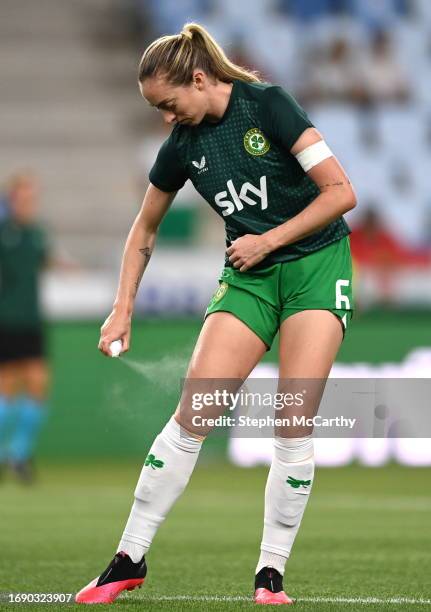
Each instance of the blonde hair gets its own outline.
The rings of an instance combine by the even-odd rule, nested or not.
[[[230,61],[220,46],[204,27],[196,23],[186,23],[179,35],[162,36],[151,43],[144,52],[139,65],[138,80],[141,85],[145,79],[161,75],[172,85],[186,85],[192,82],[193,72],[196,68],[200,68],[209,76],[224,82],[230,82],[234,79],[250,82],[260,82],[261,80],[257,71],[248,70]]]

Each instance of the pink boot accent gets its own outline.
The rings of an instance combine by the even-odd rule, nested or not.
[[[284,604],[288,605],[296,603],[295,601],[287,596],[283,590],[277,593],[274,593],[267,589],[263,588],[259,588],[255,591],[254,600],[256,604],[259,604],[279,605]]]
[[[98,578],[96,578],[75,595],[75,603],[85,603],[89,604],[98,603],[113,603],[122,591],[126,590],[131,591],[144,583],[144,579],[142,578],[124,580],[110,583],[97,587]]]

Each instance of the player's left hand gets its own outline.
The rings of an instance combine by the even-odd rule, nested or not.
[[[246,271],[262,261],[271,251],[269,241],[265,235],[266,234],[258,235],[247,234],[233,241],[231,245],[226,252],[233,267],[239,269],[240,273]]]

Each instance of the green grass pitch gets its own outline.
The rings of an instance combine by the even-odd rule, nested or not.
[[[391,466],[371,470],[355,466],[317,471],[314,488],[285,578],[286,591],[297,599],[296,610],[408,610],[428,608],[431,597],[431,547],[429,470]],[[106,462],[102,464],[41,464],[39,483],[33,487],[20,486],[7,478],[0,486],[0,523],[1,527],[0,592],[74,593],[102,571],[112,556],[127,517],[140,467],[139,462]],[[147,557],[150,572],[143,587],[120,597],[114,605],[120,610],[246,610],[255,607],[251,600],[254,570],[261,536],[266,468],[244,470],[219,462],[206,462],[203,456],[187,489],[160,530]],[[29,609],[64,610],[69,606],[32,604]],[[27,606],[2,601],[0,608],[22,610]]]

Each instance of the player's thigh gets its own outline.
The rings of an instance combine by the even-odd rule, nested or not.
[[[187,373],[187,377],[196,378],[246,378],[256,364],[265,353],[267,348],[262,339],[248,326],[232,313],[221,311],[209,315],[204,322],[191,359]]]
[[[293,314],[283,321],[280,328],[279,356],[280,362],[280,378],[324,378],[328,376],[343,339],[342,325],[339,318],[328,310],[304,310]]]
[[[45,399],[48,393],[50,378],[48,365],[45,359],[40,357],[33,358],[29,358],[24,361],[22,368],[23,380],[26,391],[29,395],[41,401]]]
[[[317,413],[327,379],[343,339],[342,323],[338,317],[328,310],[304,310],[291,315],[284,320],[280,328],[279,358],[280,362],[278,391],[300,399],[280,411],[279,416],[288,417],[291,423],[294,416],[312,418]],[[298,425],[293,427],[277,429],[276,435],[291,437],[310,435],[312,431],[311,427]]]
[[[205,320],[191,359],[184,384],[183,391],[176,413],[176,419],[185,428],[200,435],[206,435],[202,427],[198,430],[193,426],[192,419],[195,415],[196,397],[206,394],[212,394],[217,391],[235,392],[265,354],[267,347],[263,340],[244,323],[232,313],[221,311],[209,315]],[[227,406],[226,404],[204,406],[199,410],[199,414],[206,419],[218,416],[223,413]]]

